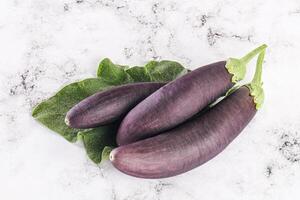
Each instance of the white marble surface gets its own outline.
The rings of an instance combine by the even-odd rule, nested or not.
[[[236,1],[232,0],[168,0],[162,1],[146,0],[0,0],[0,199],[14,200],[21,199],[37,200],[41,199],[88,200],[100,199],[123,200],[168,200],[172,199],[185,200],[230,200],[253,199],[257,200],[300,199],[300,89],[298,85],[300,73],[300,0],[267,0],[263,1],[255,0]],[[142,64],[151,59],[170,59],[179,61],[191,69],[232,56],[238,57],[262,43],[268,44],[264,74],[266,100],[263,108],[238,138],[222,153],[207,164],[180,176],[159,180],[146,180],[133,178],[122,174],[116,170],[107,162],[98,166],[89,161],[82,146],[69,143],[59,136],[37,123],[30,115],[32,107],[42,100],[50,96],[63,85],[82,78],[94,76],[98,63],[102,58],[107,57],[118,63],[131,64]]]

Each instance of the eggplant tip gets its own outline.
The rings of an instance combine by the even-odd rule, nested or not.
[[[70,122],[67,116],[65,119],[65,124],[70,127]]]
[[[115,150],[111,151],[109,156],[109,160],[112,161],[114,160],[114,151]]]

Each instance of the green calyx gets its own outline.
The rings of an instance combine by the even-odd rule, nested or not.
[[[253,50],[243,57],[239,59],[235,58],[229,58],[226,63],[226,66],[225,66],[229,73],[232,74],[232,82],[235,83],[236,83],[244,78],[246,73],[246,66],[252,59],[254,57],[258,54],[265,50],[265,48],[268,46],[264,44],[260,46]]]
[[[245,86],[248,87],[250,91],[250,95],[253,97],[255,105],[257,110],[260,109],[264,101],[264,91],[262,87],[263,84],[261,79],[262,77],[262,66],[264,59],[265,54],[265,50],[263,50],[259,55],[257,61],[255,74],[253,79],[250,83]]]

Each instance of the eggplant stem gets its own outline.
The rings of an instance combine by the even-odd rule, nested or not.
[[[262,66],[264,61],[265,51],[264,49],[259,55],[257,59],[256,68],[254,76],[251,82],[245,86],[248,87],[250,92],[250,94],[253,98],[255,105],[256,109],[258,110],[262,105],[264,101],[264,91],[262,87],[263,83],[262,82]]]
[[[245,64],[249,63],[255,56],[263,51],[268,47],[266,46],[268,45],[264,44],[260,46],[250,52],[240,59],[242,63],[243,62]]]
[[[258,54],[265,50],[267,48],[267,44],[263,44],[250,52],[240,59],[234,58],[229,58],[226,63],[226,66],[225,66],[229,74],[230,73],[232,76],[231,81],[234,83],[236,83],[241,80],[244,79],[246,72],[246,66],[250,61],[252,59]]]
[[[262,85],[262,80],[261,82],[262,76],[262,66],[264,61],[265,51],[265,50],[261,52],[258,57],[257,61],[255,74],[251,83],[252,84],[258,85]]]

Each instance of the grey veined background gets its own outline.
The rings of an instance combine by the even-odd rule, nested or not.
[[[12,200],[23,199],[56,199],[89,200],[100,199],[123,200],[163,200],[176,199],[180,200],[209,199],[229,200],[252,199],[258,200],[295,199],[300,196],[300,87],[298,87],[300,70],[299,60],[300,52],[300,4],[299,0],[279,1],[268,0],[264,1],[254,0],[237,1],[229,0],[183,0],[179,1],[103,0],[1,0],[0,5],[0,186],[0,198]],[[59,136],[43,127],[33,120],[30,115],[32,107],[42,100],[52,95],[65,84],[87,77],[94,76],[99,61],[107,56],[117,63],[141,65],[152,59],[164,59],[177,60],[190,69],[230,57],[239,57],[262,43],[268,44],[263,76],[266,98],[264,106],[245,130],[224,152],[203,166],[177,177],[159,180],[145,180],[133,178],[120,173],[107,162],[97,166],[90,161],[80,144],[75,145],[69,143]],[[251,78],[255,62],[249,65],[249,76]]]

